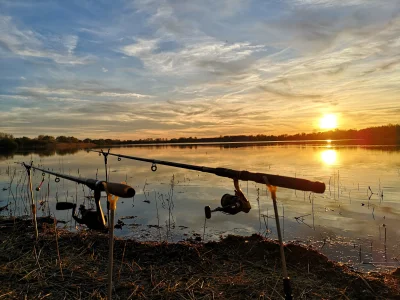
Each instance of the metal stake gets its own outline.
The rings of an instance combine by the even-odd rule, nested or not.
[[[107,170],[108,166],[108,157],[110,150],[109,148],[107,152],[103,152],[103,150],[102,149],[99,153],[100,156],[100,152],[102,154],[104,158],[105,170],[106,182],[108,182],[108,174]],[[109,207],[110,205],[108,199],[107,201],[107,215],[108,221],[110,218],[110,214]]]
[[[283,277],[283,283],[285,296],[285,300],[293,300],[290,279],[288,276],[285,256],[284,252],[284,248],[281,231],[280,226],[279,217],[276,199],[276,187],[270,185],[267,176],[264,176],[264,181],[271,193],[271,197],[273,201],[273,204],[275,216],[277,231],[279,242],[282,267]]]
[[[108,300],[112,300],[112,289],[113,267],[113,261],[114,239],[114,224],[116,205],[118,198],[119,197],[109,194],[108,192],[106,183],[103,183],[105,190],[106,190],[108,202],[110,203],[110,211],[111,211],[109,223],[109,248],[108,269]]]
[[[35,231],[35,237],[37,241],[38,239],[38,232],[37,223],[36,210],[36,206],[34,201],[32,183],[32,179],[31,172],[32,164],[30,165],[26,165],[24,162],[23,165],[26,169],[28,176],[29,181],[28,184],[29,192],[30,190],[31,203],[32,219]]]

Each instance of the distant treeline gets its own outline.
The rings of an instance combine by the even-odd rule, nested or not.
[[[189,138],[184,137],[169,139],[158,138],[154,139],[150,138],[131,141],[123,141],[113,140],[114,143],[123,144],[136,144],[173,143],[199,143],[222,142],[251,142],[274,141],[294,141],[317,140],[342,140],[349,139],[358,140],[365,144],[381,144],[400,145],[400,125],[394,125],[391,124],[383,126],[366,128],[359,130],[341,130],[337,129],[323,132],[305,133],[300,133],[292,135],[285,134],[281,135],[266,135],[262,134],[254,135],[232,135],[206,138],[188,137]]]
[[[232,135],[206,138],[188,137],[184,137],[168,139],[158,138],[150,138],[135,140],[97,139],[86,138],[82,140],[71,136],[60,136],[56,137],[45,135],[40,135],[35,138],[30,138],[26,137],[16,138],[9,134],[4,133],[0,133],[0,150],[13,151],[17,149],[40,149],[55,148],[61,146],[68,148],[69,143],[75,146],[84,145],[103,146],[110,145],[145,144],[174,143],[199,143],[222,142],[259,142],[264,141],[325,140],[342,140],[346,139],[351,140],[359,140],[361,144],[400,145],[400,124],[394,125],[390,124],[384,126],[372,127],[359,130],[341,130],[337,129],[323,132],[305,133],[300,133],[292,135],[285,134],[281,135],[266,135],[262,134],[254,135]]]
[[[61,136],[55,137],[47,135],[40,135],[35,138],[24,137],[16,138],[10,134],[0,132],[0,151],[5,152],[12,152],[16,150],[35,149],[52,149],[57,148],[64,149],[80,147],[84,145],[89,145],[93,146],[93,144],[85,141],[90,140],[90,139],[81,140],[77,138],[73,137]]]

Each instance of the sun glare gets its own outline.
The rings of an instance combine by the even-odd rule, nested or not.
[[[336,161],[336,151],[332,149],[328,149],[330,150],[325,150],[321,152],[321,159],[325,164],[330,165],[334,164]]]
[[[323,129],[335,129],[337,126],[337,119],[336,115],[332,114],[325,114],[320,120],[320,128]]]

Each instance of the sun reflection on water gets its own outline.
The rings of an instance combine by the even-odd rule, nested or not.
[[[328,165],[331,165],[335,163],[337,158],[337,154],[336,151],[337,150],[329,149],[321,152],[321,158],[324,163]]]

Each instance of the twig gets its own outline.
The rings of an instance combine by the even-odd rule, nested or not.
[[[54,221],[54,227],[55,233],[56,247],[57,253],[59,264],[61,276],[63,281],[64,281],[64,279],[62,267],[62,263],[59,250],[58,239],[57,226],[57,222],[55,218]]]
[[[126,245],[126,240],[125,242],[122,256],[121,263],[118,273],[118,280],[120,280],[120,275],[123,263],[125,253]]]

